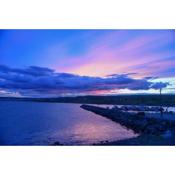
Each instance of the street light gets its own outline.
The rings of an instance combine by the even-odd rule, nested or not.
[[[160,88],[160,110],[161,118],[163,116],[163,112],[162,101],[162,88]]]

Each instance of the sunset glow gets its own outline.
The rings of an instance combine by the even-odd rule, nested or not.
[[[166,83],[164,90],[165,93],[175,93],[175,41],[175,30],[0,30],[0,96],[53,96],[66,95],[95,94],[146,93],[157,93],[157,89],[154,89],[152,83],[161,82]],[[34,71],[40,74],[34,79],[30,73]],[[121,83],[117,80],[122,78],[126,81],[129,79],[129,82]],[[30,69],[30,66],[34,66],[34,69]],[[108,77],[111,74],[116,76]],[[43,84],[38,83],[42,80]],[[69,75],[65,77],[66,72]],[[132,84],[133,82],[138,84]],[[26,84],[30,84],[30,87]]]

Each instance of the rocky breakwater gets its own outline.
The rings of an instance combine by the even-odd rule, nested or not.
[[[154,135],[158,136],[167,133],[167,131],[171,131],[169,132],[174,133],[175,131],[175,121],[171,121],[166,119],[154,118],[150,118],[146,117],[144,112],[133,113],[129,112],[124,112],[118,109],[114,109],[104,108],[96,106],[88,105],[81,105],[80,107],[86,110],[90,111],[107,118],[112,120],[116,122],[129,129],[131,129],[136,133],[142,134],[145,135]]]

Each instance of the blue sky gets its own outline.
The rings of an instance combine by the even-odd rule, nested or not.
[[[99,94],[139,93],[157,93],[157,89],[152,88],[154,83],[161,82],[167,84],[164,88],[164,93],[174,93],[175,81],[175,30],[0,30],[0,96],[16,95],[29,96],[55,96],[64,95]],[[33,77],[30,73],[26,74],[26,70],[30,72],[34,71],[39,73],[41,77]],[[43,84],[38,85],[39,78],[46,82]],[[81,89],[75,86],[77,82],[82,85]],[[48,81],[53,85],[45,88]],[[119,81],[119,79],[125,80],[125,84]],[[31,83],[37,83],[30,87]],[[83,87],[84,85],[88,86],[88,89]],[[116,74],[111,77],[107,75]],[[23,85],[20,79],[23,78]],[[3,71],[5,66],[7,71]],[[63,78],[61,76],[70,75]],[[49,69],[51,73],[47,74]],[[100,86],[95,89],[94,86]],[[11,77],[10,81],[7,77]],[[41,70],[43,74],[41,76]],[[29,88],[26,88],[28,84]]]

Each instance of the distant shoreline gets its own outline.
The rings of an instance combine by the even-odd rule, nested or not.
[[[162,106],[160,105],[167,107],[175,107],[175,95],[162,95],[161,101],[159,95],[119,95],[117,96],[86,96],[68,97],[48,98],[25,98],[5,97],[0,97],[0,101],[24,101],[41,102],[60,103],[67,103],[86,104],[92,104],[111,105],[137,105],[156,106]]]

